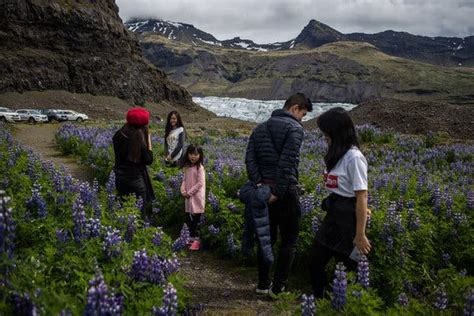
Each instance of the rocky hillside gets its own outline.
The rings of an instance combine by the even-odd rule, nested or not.
[[[112,96],[138,103],[149,101],[165,101],[190,108],[195,107],[190,95],[186,90],[169,80],[164,72],[158,70],[143,57],[137,40],[134,35],[127,31],[118,15],[118,8],[114,0],[54,0],[50,1],[38,0],[0,0],[0,93],[13,92],[53,90],[65,90],[70,92]]]

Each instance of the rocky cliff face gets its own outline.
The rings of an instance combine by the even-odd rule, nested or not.
[[[66,90],[71,92],[115,96],[142,104],[145,100],[156,101],[164,100],[189,107],[194,107],[189,92],[169,80],[164,72],[158,70],[143,58],[137,39],[125,29],[118,14],[118,8],[113,0],[0,0],[0,93],[12,91],[47,90]]]

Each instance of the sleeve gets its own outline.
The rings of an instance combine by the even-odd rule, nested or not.
[[[152,151],[147,149],[146,147],[142,147],[141,151],[141,155],[140,159],[142,164],[147,165],[151,165],[153,162],[153,153]]]
[[[183,179],[182,181],[180,190],[182,194],[186,193],[186,189],[185,185],[186,181],[186,170],[184,169],[183,175]]]
[[[184,131],[180,133],[178,139],[178,143],[176,147],[172,153],[170,155],[173,160],[177,155],[178,155],[180,151],[183,147],[184,143]]]
[[[303,138],[303,128],[294,128],[287,132],[288,134],[283,145],[278,166],[276,184],[273,194],[280,198],[284,195],[288,188],[290,179],[293,174],[295,170],[297,171],[299,160],[299,154]]]
[[[203,166],[202,165],[198,168],[197,173],[197,180],[196,184],[191,187],[188,191],[188,194],[191,196],[195,195],[199,190],[205,186],[205,171]]]
[[[251,182],[256,183],[257,183],[261,181],[261,177],[258,166],[256,157],[255,146],[255,140],[254,142],[255,134],[255,130],[251,135],[247,146],[245,158],[245,162],[248,178]]]
[[[348,163],[348,175],[351,182],[353,191],[368,190],[368,165],[365,157],[361,156],[357,156]]]

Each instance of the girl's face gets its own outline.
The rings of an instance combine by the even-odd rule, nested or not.
[[[170,124],[172,127],[176,127],[178,119],[177,121],[177,119],[176,115],[172,114],[174,115],[171,115],[170,120]]]
[[[200,154],[196,152],[197,153],[188,153],[188,158],[191,163],[191,164],[195,164],[199,161],[200,155]]]

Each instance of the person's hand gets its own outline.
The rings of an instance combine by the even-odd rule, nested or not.
[[[371,246],[371,245],[365,234],[361,235],[356,235],[353,241],[353,244],[358,248],[361,253],[366,255],[367,254],[370,252]]]
[[[371,209],[367,208],[366,210],[368,218],[369,217],[371,216]]]
[[[148,150],[152,150],[152,147],[151,136],[152,135],[148,134],[148,141],[147,146],[148,144]]]
[[[272,204],[276,202],[278,199],[278,197],[272,194],[271,193],[269,200],[268,199],[268,204]]]
[[[170,161],[171,160],[171,156],[169,155],[167,156],[166,156],[165,160],[168,161]]]

